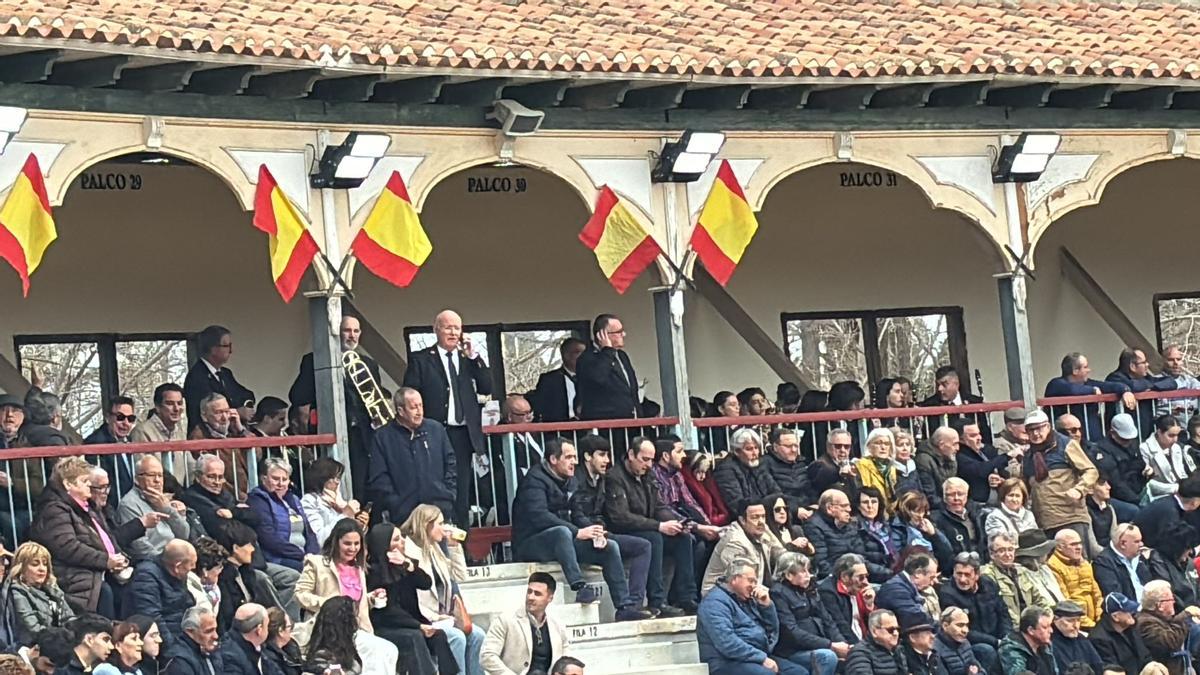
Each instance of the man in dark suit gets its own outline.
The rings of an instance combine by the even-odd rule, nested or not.
[[[587,344],[578,338],[570,337],[564,340],[560,347],[562,366],[554,370],[541,374],[530,399],[539,422],[563,422],[576,419],[575,404],[577,393],[576,374],[577,362],[587,348]]]
[[[108,411],[104,418],[104,423],[83,440],[85,445],[131,443],[130,435],[136,422],[135,405],[133,399],[126,396],[117,396],[111,400]],[[105,469],[113,482],[113,502],[117,501],[134,486],[133,457],[129,455],[89,455],[85,458],[91,463]]]
[[[188,428],[189,432],[201,422],[201,403],[209,394],[216,393],[223,395],[231,407],[235,408],[244,422],[249,422],[255,398],[254,393],[239,383],[229,368],[225,367],[232,355],[233,345],[230,331],[223,326],[212,325],[202,329],[197,338],[200,357],[189,370],[184,382]]]
[[[350,468],[353,496],[363,501],[368,467],[371,436],[373,431],[372,420],[356,388],[346,376],[343,381],[348,434]],[[313,352],[309,352],[302,357],[298,374],[289,391],[289,399],[292,407],[304,407],[305,418],[317,403]],[[344,316],[341,321],[339,332],[342,353],[357,350],[361,334],[360,321],[354,316]],[[360,354],[361,359],[380,388],[382,395],[389,396],[383,389],[377,362],[367,355]],[[339,353],[334,367],[342,368]]]
[[[423,400],[426,417],[444,424],[454,450],[457,467],[457,490],[455,508],[456,525],[468,526],[471,488],[473,484],[472,453],[485,453],[486,447],[482,431],[482,411],[479,395],[490,396],[493,390],[490,370],[474,349],[468,336],[463,334],[461,317],[455,311],[443,310],[435,319],[433,326],[437,342],[433,347],[412,354],[404,377],[403,386],[418,390]]]
[[[942,407],[978,404],[985,402],[982,397],[961,391],[960,375],[953,366],[947,365],[938,368],[935,372],[935,393],[918,404],[921,407]],[[965,418],[977,421],[985,438],[991,438],[990,428],[986,414],[945,415],[925,418],[929,434],[940,426],[947,426],[953,423],[955,419]]]
[[[624,351],[625,330],[620,319],[612,314],[600,314],[593,323],[593,344],[579,358],[577,365],[577,394],[581,409],[581,420],[626,419],[637,417],[639,404],[638,381],[629,357]]]

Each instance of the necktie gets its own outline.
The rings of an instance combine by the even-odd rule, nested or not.
[[[447,351],[446,354],[450,379],[450,393],[455,409],[455,417],[454,422],[457,424],[463,424],[465,420],[465,415],[461,400],[460,401],[458,384],[459,376],[454,360],[452,351]]]

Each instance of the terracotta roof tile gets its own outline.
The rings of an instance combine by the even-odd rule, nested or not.
[[[1186,2],[1115,2],[991,0],[978,1],[856,0],[700,0],[696,2],[617,0],[189,0],[183,3],[145,0],[0,0],[0,35],[57,38],[103,43],[145,45],[184,51],[276,56],[315,63],[328,53],[364,64],[573,71],[657,72],[678,74],[831,76],[918,75],[933,73],[1078,75],[1118,77],[1200,77],[1200,7]]]

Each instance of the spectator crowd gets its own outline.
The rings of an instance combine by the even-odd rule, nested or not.
[[[216,325],[199,333],[200,355],[182,385],[163,383],[144,416],[129,397],[112,397],[102,426],[81,440],[80,456],[4,462],[0,524],[10,553],[0,597],[0,645],[20,672],[120,675],[242,675],[583,673],[564,627],[548,609],[561,583],[544,572],[529,576],[523,605],[476,628],[458,585],[469,578],[465,529],[485,506],[511,527],[511,553],[519,561],[558,563],[569,598],[586,605],[610,597],[619,622],[695,615],[700,656],[713,675],[943,674],[1190,673],[1200,649],[1200,475],[1200,418],[1194,415],[1198,382],[1184,372],[1179,348],[1164,350],[1164,373],[1152,375],[1145,352],[1126,348],[1106,380],[1092,380],[1085,355],[1067,354],[1047,396],[1118,395],[1116,406],[1087,403],[997,411],[996,425],[951,366],[937,369],[933,395],[914,404],[913,384],[901,377],[882,379],[870,400],[858,382],[839,382],[823,393],[781,384],[773,404],[760,388],[718,393],[703,413],[723,419],[703,427],[699,447],[688,449],[679,436],[630,421],[631,437],[585,433],[560,438],[515,425],[505,450],[482,434],[482,401],[492,394],[492,374],[463,332],[461,317],[448,309],[434,318],[435,345],[414,354],[385,419],[356,382],[347,381],[348,466],[311,448],[290,447],[288,437],[310,430],[316,402],[313,355],[304,356],[288,398],[256,397],[232,375],[232,333]],[[542,375],[534,392],[504,397],[502,425],[656,416],[624,347],[625,329],[618,316],[600,315],[590,341],[564,340],[561,367]],[[0,396],[0,449],[80,445],[63,423],[60,399],[35,385],[25,397]],[[251,437],[275,439],[257,451],[88,453],[87,445]],[[860,421],[797,425],[776,414],[858,410]],[[359,323],[349,316],[341,324],[342,350],[358,350]],[[599,567],[604,587],[588,581],[587,566]],[[362,359],[378,388],[378,367],[365,354]]]

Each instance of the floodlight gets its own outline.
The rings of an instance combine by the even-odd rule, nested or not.
[[[391,140],[389,135],[357,132],[350,132],[341,144],[327,146],[314,171],[310,176],[310,184],[315,188],[328,188],[345,189],[358,187],[365,180],[379,160],[388,150]]]
[[[1026,183],[1038,180],[1047,167],[1050,160],[1057,151],[1061,142],[1060,134],[1053,133],[1022,133],[1015,143],[1002,147],[993,170],[993,182],[998,183]]]
[[[699,180],[723,145],[725,138],[724,132],[700,132],[688,130],[683,133],[679,141],[666,143],[660,155],[659,160],[652,173],[652,181],[657,182],[693,182]]]
[[[0,154],[2,154],[8,143],[20,130],[27,118],[28,112],[26,108],[10,106],[0,106]]]

